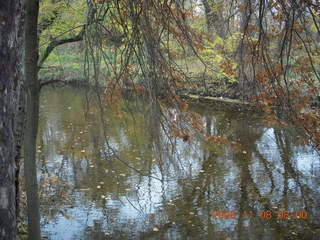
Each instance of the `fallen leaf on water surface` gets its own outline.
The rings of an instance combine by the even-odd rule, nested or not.
[[[67,219],[72,219],[72,216],[68,215],[70,214],[62,213],[63,217],[65,217]]]
[[[155,231],[155,232],[159,231],[159,229],[155,227],[154,226],[153,231]]]

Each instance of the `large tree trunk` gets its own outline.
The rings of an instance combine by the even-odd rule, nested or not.
[[[225,21],[222,12],[222,7],[217,6],[220,5],[224,2],[222,1],[214,1],[202,0],[202,3],[204,7],[205,12],[206,22],[208,34],[212,37],[213,33],[216,32],[218,36],[222,38],[223,39],[227,38],[226,37]],[[215,9],[212,8],[213,5],[216,5],[219,10]]]
[[[39,8],[39,4],[38,0],[26,0],[25,37],[25,52],[24,67],[25,71],[26,97],[26,123],[24,141],[24,167],[26,183],[27,203],[28,211],[28,235],[30,240],[40,240],[40,223],[39,204],[38,189],[36,173],[36,142],[38,127],[39,103],[39,99],[40,89],[38,77],[38,40],[37,25]]]
[[[252,56],[252,50],[248,43],[248,40],[252,34],[248,29],[249,23],[253,22],[252,18],[253,12],[253,5],[255,1],[249,0],[242,0],[242,5],[245,6],[245,10],[243,10],[241,14],[240,27],[240,31],[243,35],[240,40],[236,54],[236,58],[238,71],[238,90],[240,93],[241,97],[245,99],[249,98],[257,93],[257,84],[255,80],[254,71],[255,71],[255,67]]]
[[[21,55],[22,25],[22,4],[21,0],[11,1],[13,0],[1,0],[0,9],[0,239],[5,240],[17,239],[17,216],[16,212],[17,208],[16,193],[17,176],[16,172],[18,167],[15,162],[19,157],[18,145],[20,142],[22,134],[22,129],[18,126],[20,114],[20,102],[23,98],[22,82],[20,78],[21,74]]]

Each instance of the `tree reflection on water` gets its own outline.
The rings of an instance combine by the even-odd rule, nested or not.
[[[290,128],[268,127],[263,123],[263,116],[248,111],[242,114],[234,109],[230,109],[225,106],[209,106],[193,105],[190,109],[201,114],[207,133],[225,136],[241,144],[241,151],[234,151],[230,146],[209,144],[195,137],[190,142],[169,138],[163,130],[160,111],[155,105],[147,109],[135,102],[124,108],[121,115],[106,109],[102,118],[98,113],[99,108],[92,95],[88,105],[83,91],[67,89],[47,90],[42,95],[40,125],[38,143],[38,162],[40,177],[42,230],[49,239],[254,239],[319,239],[320,224],[319,219],[319,170],[320,164],[318,155],[309,148],[299,145],[296,131]],[[292,213],[304,209],[309,214],[307,219],[277,219],[277,212],[286,210]],[[237,211],[237,217],[233,219],[211,219],[213,210]],[[260,211],[270,210],[275,216],[270,219],[259,218]],[[244,216],[251,211],[254,217]]]

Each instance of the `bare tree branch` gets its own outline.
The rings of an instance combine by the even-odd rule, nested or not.
[[[54,80],[43,81],[45,82],[41,81],[40,85],[40,89],[46,85],[47,85],[55,83],[62,83],[66,85],[67,85],[67,82],[59,79],[52,79]]]
[[[54,40],[49,44],[44,53],[40,59],[38,65],[40,69],[41,67],[46,59],[47,59],[50,54],[56,47],[64,44],[69,43],[80,41],[82,42],[85,31],[85,27],[83,27],[83,28],[79,33],[78,35],[74,36],[74,37],[57,40]]]

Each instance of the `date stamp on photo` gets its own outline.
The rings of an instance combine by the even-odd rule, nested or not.
[[[250,218],[271,219],[276,219],[280,220],[293,219],[305,220],[309,217],[307,211],[301,210],[296,211],[292,212],[285,210],[277,211],[267,210],[263,210],[259,212],[255,212],[251,210],[247,211],[247,210],[240,211],[232,210],[214,210],[210,213],[211,215],[211,220],[219,220],[236,219],[241,218],[239,217],[250,219]]]

